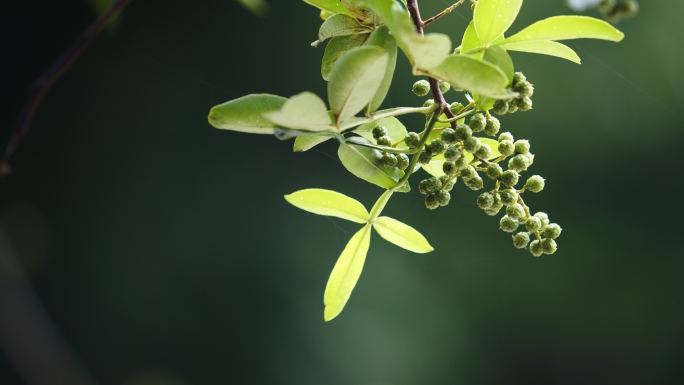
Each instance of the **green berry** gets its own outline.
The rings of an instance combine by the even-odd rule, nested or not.
[[[429,144],[429,148],[430,152],[434,155],[436,155],[440,154],[445,151],[446,147],[446,144],[440,139],[435,139]]]
[[[445,82],[439,82],[439,88],[442,94],[446,93],[447,92],[451,89],[451,85],[449,83]]]
[[[626,18],[630,18],[634,16],[638,13],[639,9],[639,4],[634,0],[627,0],[618,5],[618,11],[622,17]]]
[[[461,153],[459,149],[455,147],[452,146],[447,148],[444,155],[446,160],[450,161],[454,161],[460,158],[461,157]]]
[[[469,165],[460,170],[459,176],[465,179],[475,178],[477,176],[477,172],[474,168],[474,167]]]
[[[464,179],[464,182],[466,186],[472,190],[476,191],[481,189],[484,187],[484,183],[482,179],[478,174],[474,177],[469,179]]]
[[[615,0],[604,0],[596,6],[597,10],[603,14],[607,14],[612,13],[615,9],[617,5],[617,1]]]
[[[518,85],[519,83],[527,81],[525,75],[521,72],[516,72],[513,77],[512,82],[512,86],[514,87]]]
[[[512,189],[505,189],[500,191],[499,195],[501,200],[504,205],[508,206],[512,205],[517,204],[518,198],[518,194],[516,190]]]
[[[443,171],[446,175],[451,176],[458,174],[458,170],[453,162],[452,162],[447,161],[443,163]]]
[[[471,137],[472,133],[472,131],[470,127],[466,125],[462,124],[459,124],[456,129],[455,132],[456,138],[461,141],[464,141]]]
[[[485,159],[486,160],[492,158],[492,151],[489,145],[487,144],[482,144],[480,148],[473,154],[481,159]]]
[[[419,155],[418,162],[424,164],[429,164],[432,159],[432,154],[428,151],[425,149],[423,149]]]
[[[481,146],[481,141],[476,137],[472,136],[470,137],[464,141],[463,145],[465,150],[471,153],[475,153]]]
[[[546,238],[542,240],[541,245],[542,250],[544,254],[554,254],[557,250],[557,245],[555,241],[550,238]]]
[[[534,175],[527,180],[525,184],[525,188],[530,191],[534,193],[538,193],[538,192],[542,191],[545,186],[545,179],[538,175]]]
[[[519,226],[519,222],[515,219],[512,218],[507,215],[506,215],[501,218],[500,223],[500,229],[506,232],[512,232],[516,231]]]
[[[428,81],[426,80],[419,80],[413,84],[412,90],[415,95],[422,97],[427,95],[430,91],[430,85]]]
[[[533,164],[535,155],[530,153],[524,155],[526,159],[527,164],[527,168],[528,168]]]
[[[442,184],[442,190],[449,192],[452,190],[456,182],[456,179],[449,179],[449,177],[445,175],[438,178]]]
[[[472,131],[474,132],[478,132],[483,131],[486,125],[486,119],[483,114],[477,114],[473,116],[472,116],[470,120],[469,125]]]
[[[447,206],[450,200],[450,195],[447,191],[440,190],[435,193],[437,202],[438,202],[440,206]]]
[[[522,249],[526,247],[530,241],[529,234],[524,232],[521,232],[516,234],[513,238],[513,243],[515,248]]]
[[[463,104],[459,103],[460,102],[455,102],[450,105],[450,109],[453,114],[458,115],[464,108]]]
[[[486,119],[486,123],[485,128],[484,130],[486,135],[491,136],[496,136],[498,133],[500,129],[500,122],[497,118],[493,117],[487,117]]]
[[[549,225],[549,218],[547,214],[543,212],[538,212],[534,214],[534,217],[536,217],[540,219],[542,224],[540,228],[541,229],[542,229]]]
[[[498,180],[501,176],[503,172],[502,167],[495,163],[491,163],[487,166],[487,170],[486,173],[489,178],[494,180]]]
[[[494,197],[491,193],[485,192],[487,193],[483,193],[478,197],[477,202],[478,207],[482,209],[488,209],[492,207],[494,203]]]
[[[396,167],[400,169],[400,170],[404,170],[409,167],[410,161],[406,154],[398,154],[396,155],[397,159],[397,163]]]
[[[528,219],[525,224],[526,230],[530,232],[535,232],[541,229],[542,223],[540,219],[534,216],[533,216],[529,218]]]
[[[522,219],[525,216],[525,212],[523,207],[519,203],[515,203],[506,207],[506,215],[507,215],[513,219],[518,220]]]
[[[461,157],[454,161],[454,163],[457,169],[461,170],[462,169],[468,167],[468,162],[465,157]]]
[[[500,115],[506,114],[508,112],[509,108],[508,102],[505,100],[497,100],[494,104],[492,110],[495,114]]]
[[[523,155],[516,155],[510,159],[508,163],[508,167],[510,170],[514,170],[519,172],[522,171],[526,170],[528,166],[528,158]]]
[[[450,128],[445,128],[440,134],[441,139],[444,143],[448,144],[452,144],[458,141],[458,138],[456,137],[455,130],[454,130]]]
[[[522,97],[530,97],[533,95],[534,89],[533,85],[527,81],[524,81],[517,83],[513,88],[514,91],[519,93]]]
[[[419,145],[420,141],[420,135],[414,132],[409,132],[405,138],[404,141],[408,148],[412,149],[417,147]]]
[[[538,240],[535,240],[530,243],[529,247],[531,254],[535,257],[540,257],[543,253],[542,243]]]
[[[424,195],[430,193],[431,189],[430,188],[430,182],[427,178],[426,180],[421,180],[418,185],[419,192]]]
[[[485,213],[490,216],[496,216],[500,211],[503,206],[499,197],[495,195],[494,198],[494,202],[490,208],[486,209],[485,208]]]
[[[379,138],[377,138],[377,144],[381,146],[384,146],[391,147],[393,143],[392,144],[392,139],[388,136],[383,136]]]
[[[388,153],[384,153],[381,160],[383,166],[386,168],[392,169],[392,168],[396,167],[398,161],[396,156],[394,154]]]
[[[525,154],[529,153],[530,147],[529,141],[525,140],[518,140],[514,143],[515,153],[520,154]]]
[[[429,99],[424,102],[423,107],[432,107],[434,105],[434,101],[433,99]]]
[[[533,105],[532,101],[530,97],[524,96],[524,97],[516,99],[516,105],[520,111],[528,111],[532,109],[532,105]]]
[[[516,104],[512,101],[508,104],[508,113],[512,114],[518,111],[518,108]]]
[[[509,132],[504,132],[500,134],[499,133],[498,142],[501,142],[505,140],[507,140],[513,142],[514,140],[513,135]]]
[[[375,139],[379,139],[381,137],[388,135],[388,133],[385,127],[381,126],[377,126],[372,129],[372,134]]]
[[[511,187],[515,186],[517,183],[519,178],[519,174],[514,170],[507,170],[502,174],[501,181],[505,186]]]
[[[438,208],[439,206],[439,202],[437,201],[437,197],[435,193],[429,193],[425,198],[425,204],[428,209],[433,210]]]
[[[511,155],[514,154],[514,150],[515,150],[513,141],[508,140],[502,140],[504,141],[500,141],[498,148],[499,153],[503,156],[506,157]]]
[[[552,223],[547,226],[544,229],[542,233],[543,236],[548,238],[555,239],[559,237],[561,233],[562,229],[558,224]]]

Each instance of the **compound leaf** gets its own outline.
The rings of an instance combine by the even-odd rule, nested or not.
[[[345,53],[354,48],[362,46],[366,43],[370,35],[370,34],[365,33],[363,34],[358,34],[346,36],[342,36],[334,37],[327,45],[322,61],[321,73],[324,80],[328,81],[335,64]]]
[[[288,99],[279,110],[265,113],[262,115],[267,119],[280,126],[287,128],[304,130],[309,131],[336,131],[336,129],[332,124],[332,120],[324,102],[316,95],[310,92],[304,92]]]
[[[515,51],[533,53],[548,55],[563,58],[581,65],[581,61],[578,55],[570,48],[560,43],[546,40],[540,40],[538,41],[529,41],[515,42],[501,45],[500,47],[510,51]]]
[[[367,42],[368,45],[373,46],[377,46],[382,48],[389,54],[387,65],[384,76],[377,91],[366,108],[366,113],[369,115],[376,111],[382,104],[388,92],[391,85],[396,65],[397,53],[397,43],[393,36],[389,33],[389,29],[385,26],[379,26],[372,34]]]
[[[346,169],[356,176],[371,183],[387,189],[393,188],[404,174],[403,172],[395,168],[391,170],[384,168],[381,164],[382,155],[380,151],[375,149],[354,145],[341,144],[338,151],[338,155],[342,163]],[[351,137],[348,141],[367,145],[371,144],[368,140],[358,137]],[[397,191],[406,192],[410,190],[408,183]]]
[[[263,117],[264,113],[276,111],[282,107],[288,100],[282,97],[268,94],[252,94],[216,106],[211,109],[208,118],[210,124],[217,128],[249,133],[264,134],[274,134],[275,124]]]
[[[372,223],[375,229],[381,237],[394,244],[405,249],[418,253],[425,253],[433,251],[434,249],[428,242],[423,235],[413,228],[392,218],[386,217],[379,217]]]
[[[555,16],[534,23],[516,34],[505,39],[495,44],[501,45],[515,42],[532,41],[560,40],[586,38],[600,39],[618,42],[624,38],[624,34],[605,21],[583,16]]]
[[[332,216],[363,224],[368,222],[370,215],[362,204],[356,200],[345,195],[334,191],[322,189],[305,189],[285,196],[286,201],[299,208],[319,215]]]
[[[483,46],[487,47],[498,37],[508,30],[517,16],[522,4],[522,0],[480,0],[475,7],[473,20],[475,29],[480,40]]]

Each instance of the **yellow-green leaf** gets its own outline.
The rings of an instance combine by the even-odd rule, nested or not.
[[[344,7],[340,0],[303,0],[304,2],[314,6],[324,11],[335,14],[339,13],[347,15],[352,16],[350,12]]]
[[[479,0],[474,11],[474,26],[481,43],[486,47],[498,37],[508,30],[517,16],[522,4],[522,0]]]
[[[324,317],[325,321],[329,321],[336,317],[342,310],[346,304],[361,274],[369,247],[370,241],[371,225],[367,224],[352,237],[338,259],[328,281],[324,296],[324,305],[325,303]]]
[[[285,196],[286,201],[299,208],[319,215],[332,216],[352,221],[358,223],[366,223],[369,219],[369,214],[363,205],[356,200],[345,195],[331,190],[319,189],[305,189]]]
[[[546,40],[541,40],[539,41],[531,41],[515,42],[501,45],[500,47],[510,51],[515,51],[532,53],[543,54],[563,58],[581,65],[581,61],[578,55],[570,48],[560,43]]]
[[[405,249],[418,253],[425,253],[433,251],[434,249],[428,242],[423,235],[413,228],[392,218],[386,217],[379,217],[372,223],[375,229],[381,237],[394,244]]]
[[[516,34],[496,43],[498,45],[516,42],[531,41],[560,40],[584,38],[589,38],[606,40],[618,42],[624,38],[624,34],[608,23],[604,21],[589,17],[581,16],[555,16],[534,23]]]
[[[314,147],[319,144],[324,142],[332,138],[331,136],[324,136],[300,136],[296,138],[293,147],[293,152],[303,152],[308,150]]]
[[[316,95],[310,92],[304,92],[288,99],[279,110],[262,114],[265,118],[278,125],[287,128],[311,131],[334,131],[337,129],[332,126],[332,121],[324,102]]]
[[[249,133],[262,134],[274,134],[275,124],[262,116],[265,113],[276,111],[282,107],[288,100],[282,97],[268,94],[251,94],[216,106],[211,109],[208,118],[210,124],[217,128]]]
[[[510,98],[515,96],[508,93],[506,89],[509,81],[504,72],[496,66],[489,63],[467,55],[449,55],[439,66],[424,72],[424,73],[450,83],[453,87],[466,90],[470,92],[501,99]]]

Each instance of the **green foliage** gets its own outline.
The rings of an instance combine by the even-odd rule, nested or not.
[[[526,191],[540,192],[546,181],[540,176],[531,176],[520,191],[515,188],[521,172],[532,166],[534,158],[527,140],[514,140],[510,133],[504,132],[495,140],[482,135],[497,136],[502,123],[489,112],[503,114],[532,110],[533,86],[522,73],[516,71],[509,50],[556,56],[579,63],[579,56],[557,40],[587,38],[620,41],[624,35],[604,21],[578,16],[556,16],[537,22],[510,36],[505,36],[522,6],[523,0],[479,0],[474,7],[473,19],[460,38],[461,44],[453,53],[450,36],[433,33],[423,34],[423,26],[406,6],[392,0],[304,0],[321,10],[322,23],[314,46],[327,42],[321,65],[321,75],[327,83],[328,108],[320,97],[308,91],[288,98],[266,94],[250,95],[211,108],[208,121],[217,128],[249,133],[272,134],[283,140],[295,137],[294,152],[304,152],[333,137],[340,143],[337,155],[345,168],[353,175],[385,190],[369,213],[359,201],[333,191],[317,189],[302,190],[284,197],[288,202],[308,212],[349,220],[364,225],[350,240],[334,266],[325,291],[325,321],[335,318],[345,306],[360,276],[370,245],[372,227],[387,241],[413,252],[425,253],[433,250],[423,235],[406,224],[380,215],[394,193],[410,191],[409,178],[421,168],[430,175],[417,185],[428,209],[437,209],[450,203],[452,190],[459,176],[469,190],[482,190],[486,186],[481,173],[495,186],[490,190],[478,193],[477,204],[488,216],[498,215],[506,204],[505,214],[498,224],[503,231],[514,233],[523,223],[526,230],[513,236],[514,248],[528,248],[533,256],[555,253],[561,229],[543,213],[532,215],[522,196]],[[415,107],[401,107],[379,110],[389,91],[396,65],[398,48],[402,50],[412,67],[413,74],[429,77],[414,84],[413,93],[431,98]],[[409,131],[397,117],[406,114],[423,114],[426,118],[425,125]],[[445,99],[444,94],[451,89],[450,98],[463,97],[460,101]],[[472,115],[467,126],[463,122]]]

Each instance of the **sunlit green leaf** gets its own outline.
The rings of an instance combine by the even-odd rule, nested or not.
[[[319,29],[318,40],[314,45],[336,36],[345,36],[365,32],[371,32],[368,28],[363,26],[355,19],[353,17],[342,14],[337,14],[328,18]]]
[[[304,92],[288,99],[279,110],[266,113],[263,116],[277,125],[287,128],[297,129],[311,131],[335,131],[336,127],[332,126],[333,123],[324,102],[316,95],[310,92]]]
[[[383,49],[375,46],[365,46],[351,50],[339,59],[332,71],[328,85],[328,95],[331,108],[338,122],[342,122],[358,113],[369,103],[377,91],[383,79],[389,56]]]
[[[418,253],[425,253],[433,251],[434,249],[428,242],[423,235],[413,228],[392,218],[386,217],[379,217],[372,223],[375,229],[381,237],[394,244],[405,249]]]
[[[496,66],[503,71],[503,73],[508,77],[509,81],[513,81],[514,69],[514,65],[512,60],[509,54],[503,48],[496,46],[492,46],[487,48],[484,52],[483,60],[488,62]]]
[[[507,31],[514,21],[517,16],[522,4],[522,0],[479,0],[474,11],[474,26],[481,43],[486,47],[498,37]]]
[[[376,15],[371,9],[367,7],[364,0],[341,0],[344,6],[348,9],[352,16],[359,20],[359,22],[365,25],[371,25],[376,24]]]
[[[314,147],[319,144],[324,142],[332,138],[331,136],[306,136],[302,137],[296,137],[293,148],[294,152],[303,152],[308,150]]]
[[[328,281],[324,296],[324,305],[325,303],[324,317],[325,321],[329,321],[336,317],[342,310],[346,304],[361,274],[369,247],[370,241],[371,225],[367,224],[352,237],[338,259]]]
[[[252,94],[216,106],[211,109],[208,118],[211,125],[217,128],[257,134],[273,134],[275,125],[270,121],[263,117],[264,113],[275,111],[282,107],[288,99],[279,96],[264,94]]]
[[[456,88],[466,90],[470,92],[501,99],[515,96],[508,93],[506,89],[509,81],[503,71],[497,67],[487,62],[465,55],[449,55],[440,65],[425,72],[427,74],[449,83]]]
[[[349,145],[341,144],[338,151],[338,155],[342,163],[346,169],[356,176],[378,186],[389,189],[395,186],[404,173],[396,168],[389,170],[381,165],[381,160],[382,156],[381,152],[375,149],[354,145]],[[358,137],[353,137],[348,139],[349,141],[364,144],[371,144],[368,140]],[[404,192],[409,191],[409,187],[407,183],[397,191]]]
[[[286,201],[299,208],[319,215],[332,216],[352,221],[358,223],[367,223],[370,217],[369,214],[363,205],[356,200],[345,195],[331,190],[319,189],[305,189],[285,196]]]
[[[534,23],[516,34],[505,39],[497,44],[506,44],[515,42],[532,41],[560,40],[584,38],[589,38],[606,40],[618,42],[624,38],[624,34],[608,23],[604,21],[589,17],[581,16],[555,16]]]
[[[464,33],[461,45],[460,53],[465,54],[471,51],[479,48],[483,46],[479,38],[475,29],[474,23],[472,20]]]
[[[375,126],[381,126],[385,127],[393,143],[401,142],[407,135],[407,131],[404,125],[395,117],[391,117],[389,118],[384,118],[372,123],[362,125],[353,131],[371,142],[374,141],[372,130]],[[398,147],[399,148],[407,148],[405,144],[402,141]]]
[[[533,53],[548,55],[563,58],[581,65],[581,61],[578,55],[570,48],[560,43],[550,41],[540,40],[538,41],[527,41],[510,43],[499,46],[510,51],[515,51]]]
[[[360,34],[345,36],[340,36],[332,38],[330,42],[327,44],[322,61],[321,73],[324,80],[328,81],[335,64],[345,53],[354,48],[362,46],[366,43],[370,36],[370,34],[364,33],[365,34]]]
[[[349,15],[347,16],[352,16],[350,12],[345,8],[339,0],[303,0],[304,2],[314,6],[324,11],[335,14],[339,13]]]
[[[397,56],[397,42],[389,33],[387,26],[381,26],[374,31],[367,43],[368,45],[381,47],[389,54],[386,71],[379,87],[375,94],[366,108],[366,113],[371,114],[379,108],[383,102],[388,92],[391,85],[395,69]]]

